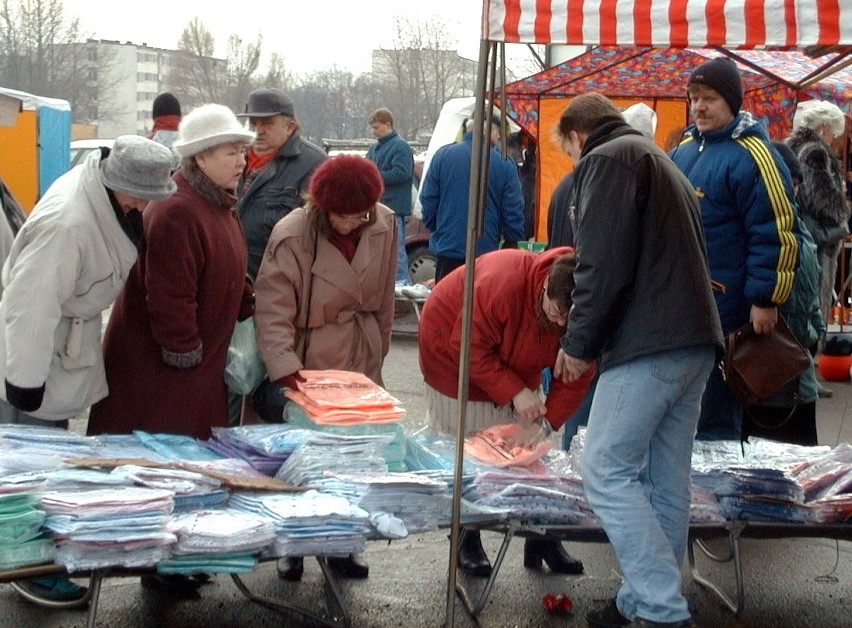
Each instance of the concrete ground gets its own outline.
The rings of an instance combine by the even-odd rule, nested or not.
[[[683,586],[698,626],[766,628],[852,626],[852,542],[824,539],[743,539],[740,544],[743,565],[745,601],[742,616],[737,619],[712,595],[696,583],[685,566]],[[456,626],[519,627],[585,626],[585,613],[611,596],[619,584],[618,567],[610,547],[604,543],[569,543],[570,552],[583,560],[587,571],[581,576],[561,576],[522,568],[523,540],[514,538],[477,624],[466,613],[458,600],[451,621]],[[399,541],[370,543],[364,556],[372,569],[366,581],[342,581],[341,587],[352,627],[444,626],[447,608],[447,572],[449,545],[443,530]],[[138,578],[105,579],[98,610],[98,626],[146,627],[150,626],[217,627],[311,626],[317,623],[289,613],[283,614],[245,599],[228,576],[219,576],[203,587],[198,600],[180,600],[142,590]],[[387,388],[402,401],[412,419],[423,416],[422,382],[417,363],[416,318],[411,310],[397,317],[391,352],[384,367]],[[256,593],[289,601],[322,613],[325,606],[325,587],[317,561],[306,560],[306,571],[302,583],[283,583],[276,576],[274,562],[265,563],[243,579]],[[86,611],[52,611],[21,603],[8,585],[0,585],[0,627],[13,626],[71,628],[86,626]],[[820,443],[830,445],[852,441],[852,383],[830,382],[834,397],[817,402]],[[699,557],[699,569],[733,595],[735,589],[731,564],[717,564]],[[572,615],[548,616],[541,601],[547,593],[565,593],[575,602]],[[490,556],[496,556],[502,536],[486,531],[482,539]],[[721,540],[713,540],[710,545],[720,553],[725,547]],[[482,584],[460,576],[460,580],[480,589]],[[74,429],[85,429],[80,421]]]

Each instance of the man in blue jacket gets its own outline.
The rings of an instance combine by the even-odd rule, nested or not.
[[[366,157],[377,165],[384,184],[384,191],[380,201],[395,212],[398,231],[398,251],[396,285],[401,286],[410,284],[409,267],[405,246],[405,218],[411,214],[412,204],[411,194],[414,172],[413,152],[410,146],[394,129],[394,122],[392,112],[384,107],[371,113],[369,120],[372,134],[378,141],[369,147]]]
[[[792,186],[786,169],[779,169],[780,158],[771,146],[764,125],[749,113],[740,111],[743,98],[741,78],[736,66],[730,59],[718,58],[702,64],[690,75],[687,90],[694,123],[686,129],[687,139],[671,152],[671,158],[690,181],[699,199],[708,252],[711,276],[715,283],[715,298],[724,334],[729,334],[750,321],[757,333],[769,333],[777,322],[779,306],[787,300],[794,284],[799,250],[795,229],[796,220],[792,197]],[[707,440],[741,438],[742,407],[724,381],[720,369],[713,369],[703,398],[697,438]]]
[[[472,118],[467,123],[463,141],[442,147],[435,153],[423,183],[420,195],[423,224],[431,231],[430,248],[436,256],[436,282],[465,263],[470,178],[471,174],[472,134],[475,122]],[[501,138],[501,121],[497,117],[492,122],[490,161],[489,165],[484,234],[477,240],[476,256],[498,249],[502,238],[505,248],[516,246],[517,242],[524,239],[524,204],[517,166],[512,160],[502,155],[494,146]]]

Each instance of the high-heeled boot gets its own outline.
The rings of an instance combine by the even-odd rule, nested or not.
[[[541,569],[543,560],[551,571],[556,573],[577,575],[583,573],[584,569],[582,562],[574,558],[565,550],[560,541],[546,538],[527,538],[524,547],[524,568]]]
[[[492,567],[487,555],[482,547],[480,535],[479,531],[474,530],[464,529],[461,534],[459,550],[458,565],[463,572],[469,575],[485,577],[491,575]]]

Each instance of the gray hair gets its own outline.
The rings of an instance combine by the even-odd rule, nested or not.
[[[829,125],[832,131],[834,137],[841,136],[845,130],[845,120],[843,112],[839,107],[832,103],[825,101],[812,100],[800,103],[794,117],[794,130],[802,127],[806,127],[814,130],[818,130],[824,125]]]

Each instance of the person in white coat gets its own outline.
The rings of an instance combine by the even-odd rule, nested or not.
[[[141,210],[152,200],[168,198],[177,187],[170,177],[172,158],[170,150],[155,142],[135,135],[116,138],[113,148],[91,154],[84,163],[57,179],[34,209],[14,241],[2,273],[3,294],[0,303],[0,379],[0,422],[68,428],[68,420],[108,394],[101,346],[102,312],[114,302],[136,260],[142,231]],[[18,582],[18,592],[34,602],[50,605],[84,598],[86,590],[65,579],[45,578]]]

